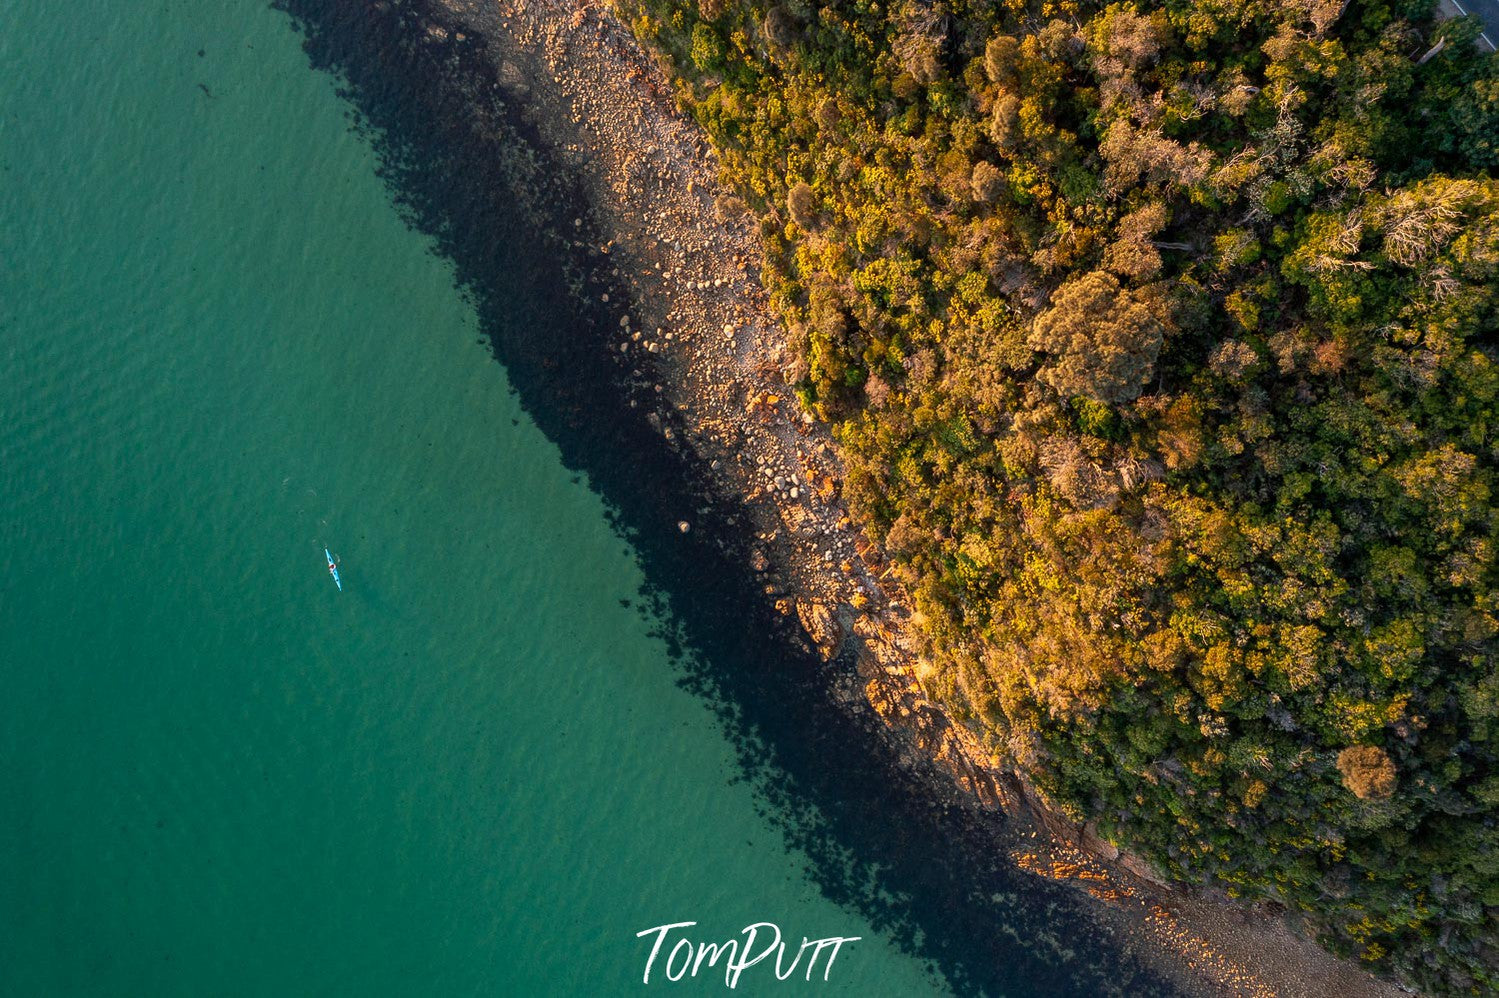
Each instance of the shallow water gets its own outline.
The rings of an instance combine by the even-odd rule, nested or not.
[[[756,709],[704,691],[673,651],[683,624],[646,607],[653,537],[621,534],[619,514],[551,426],[535,394],[516,396],[447,260],[395,210],[368,133],[356,131],[332,77],[311,70],[289,17],[256,4],[18,2],[0,44],[9,73],[0,98],[0,926],[0,991],[13,994],[606,994],[638,991],[649,947],[635,933],[665,922],[698,920],[700,939],[727,938],[752,921],[775,921],[792,936],[857,936],[820,989],[862,994],[941,994],[954,979],[941,954],[973,947],[929,937],[950,915],[923,903],[837,828],[805,834],[791,776],[745,778],[750,742],[730,718]],[[1013,993],[1068,993],[1076,980],[1138,972],[1090,954],[1067,904],[1038,889],[950,913],[966,926],[990,903],[1029,913],[1021,931],[995,921],[995,957],[1018,968],[989,977]],[[517,296],[515,313],[565,326],[585,319]],[[806,772],[820,749],[778,735],[773,748]],[[747,971],[739,989],[759,993],[812,986],[772,981],[764,966]],[[912,850],[943,848],[882,837],[878,847],[922,867]],[[342,594],[321,564],[325,544],[342,558]],[[724,978],[707,974],[670,990],[718,991]],[[532,284],[490,285],[521,297]]]

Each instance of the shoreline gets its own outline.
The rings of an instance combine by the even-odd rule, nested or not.
[[[579,275],[574,286],[619,325],[604,329],[609,349],[634,384],[630,406],[645,409],[645,420],[670,448],[689,456],[735,504],[732,511],[661,510],[668,527],[701,537],[716,518],[749,544],[731,552],[781,619],[801,629],[828,668],[852,664],[830,680],[849,708],[877,711],[906,768],[940,806],[1005,817],[1008,859],[1016,868],[1090,898],[1100,916],[1134,933],[1136,956],[1187,992],[1241,995],[1396,995],[1398,989],[1292,935],[1284,921],[1264,910],[1151,882],[1148,868],[1050,813],[1010,776],[992,768],[974,739],[924,696],[916,670],[920,646],[898,588],[880,578],[879,554],[855,533],[838,500],[839,465],[826,429],[802,414],[780,378],[782,339],[755,276],[759,249],[753,223],[718,184],[707,143],[673,105],[658,67],[606,8],[582,3],[442,0],[447,13],[426,23],[426,40],[437,47],[475,33],[489,44],[500,82],[517,102],[539,146],[567,168],[586,204],[577,209],[573,246],[603,263],[610,292]]]

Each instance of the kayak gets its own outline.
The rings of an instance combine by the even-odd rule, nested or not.
[[[341,582],[337,566],[335,560],[329,551],[325,546],[325,554],[327,561],[327,566],[334,582],[341,593]]]

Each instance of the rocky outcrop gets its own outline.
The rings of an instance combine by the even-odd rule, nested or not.
[[[844,629],[833,610],[825,603],[808,599],[795,600],[796,614],[803,628],[811,639],[824,661],[829,661],[838,657],[844,646]]]

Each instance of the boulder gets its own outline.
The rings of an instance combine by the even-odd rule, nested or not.
[[[844,638],[843,628],[829,607],[825,604],[809,600],[803,599],[797,601],[796,608],[797,615],[804,629],[816,645],[821,656],[826,662],[836,657],[842,649]]]

